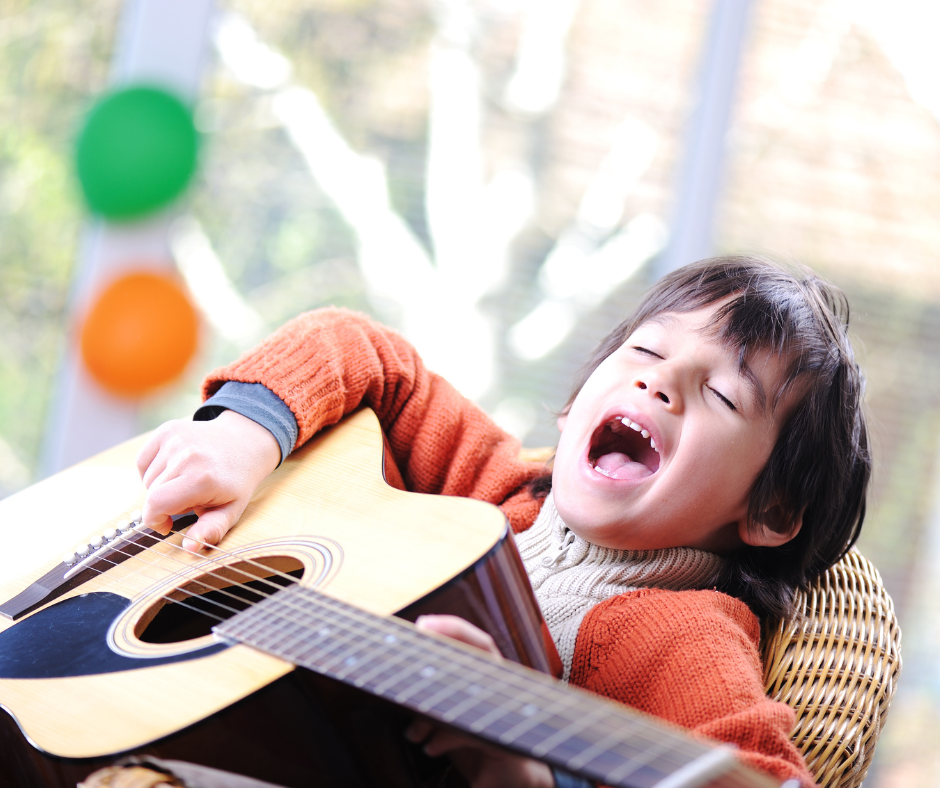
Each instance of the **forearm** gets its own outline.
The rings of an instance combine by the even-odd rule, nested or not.
[[[363,404],[377,413],[409,490],[472,497],[499,503],[538,472],[538,467],[518,461],[519,442],[497,427],[481,410],[460,395],[447,381],[426,369],[416,350],[398,334],[362,315],[335,308],[304,314],[286,325],[261,345],[231,365],[211,374],[204,387],[206,395],[216,394],[227,380],[262,384],[291,410],[297,425],[296,445],[301,445],[323,427],[334,423]]]

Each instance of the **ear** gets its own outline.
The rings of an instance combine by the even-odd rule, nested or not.
[[[556,421],[559,431],[563,432],[565,426],[567,421],[568,414],[564,413],[558,417],[557,421]]]
[[[802,524],[802,513],[792,519],[779,505],[774,504],[766,510],[758,521],[751,521],[745,520],[739,523],[739,536],[742,541],[750,546],[777,547],[786,543],[795,538],[800,531]]]

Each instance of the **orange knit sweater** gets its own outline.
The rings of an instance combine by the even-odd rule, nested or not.
[[[235,363],[208,376],[203,393],[210,397],[225,381],[260,382],[280,397],[293,411],[299,427],[298,445],[363,404],[375,409],[407,487],[412,491],[477,498],[500,505],[516,533],[532,525],[541,507],[524,485],[544,471],[541,465],[519,461],[519,442],[501,430],[478,408],[423,365],[415,349],[399,335],[361,315],[335,308],[300,315]],[[645,589],[608,599],[588,611],[578,632],[570,682],[717,740],[737,745],[742,760],[782,780],[796,777],[805,786],[814,782],[789,738],[795,715],[788,706],[769,700],[763,692],[758,620],[744,603],[715,591],[672,591]]]

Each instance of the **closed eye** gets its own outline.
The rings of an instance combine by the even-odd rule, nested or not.
[[[717,390],[713,388],[709,387],[710,391],[712,391],[721,402],[726,405],[729,409],[733,411],[737,411],[737,406]]]
[[[647,348],[640,346],[632,346],[632,349],[642,354],[657,358],[663,358],[657,353]]]

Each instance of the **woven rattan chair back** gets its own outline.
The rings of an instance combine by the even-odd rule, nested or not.
[[[895,690],[901,665],[900,631],[892,602],[875,567],[854,548],[811,586],[798,592],[796,617],[788,621],[765,621],[763,639],[766,690],[769,696],[793,707],[798,717],[792,738],[822,788],[854,788],[861,784],[868,770]]]
[[[843,559],[824,574],[815,584],[798,592],[796,600],[797,616],[787,621],[764,621],[762,642],[766,694],[793,707],[798,715],[792,738],[822,788],[858,788],[868,771],[896,687],[901,665],[900,632],[893,605],[874,566],[854,548]],[[527,461],[550,463],[554,451],[550,448],[523,449],[519,457]]]

